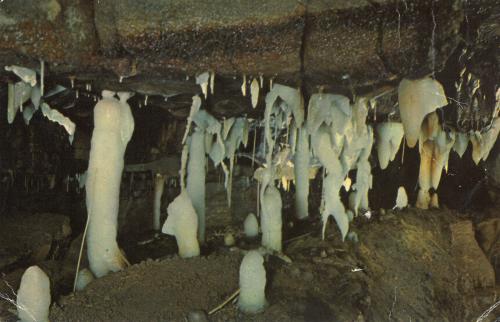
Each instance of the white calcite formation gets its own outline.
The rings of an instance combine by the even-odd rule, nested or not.
[[[488,130],[483,133],[477,131],[470,135],[470,139],[473,148],[472,155],[473,160],[477,165],[482,160],[486,160],[497,139],[500,132],[500,116],[493,119],[491,126]]]
[[[5,66],[5,71],[10,71],[17,75],[23,82],[27,83],[32,87],[33,87],[37,84],[36,73],[34,70],[27,68],[19,66],[13,65],[9,66]]]
[[[165,182],[165,176],[159,173],[158,172],[155,176],[154,181],[155,179],[154,188],[154,207],[153,212],[154,210],[153,219],[153,228],[155,231],[159,231],[161,227],[160,219],[161,215],[161,203],[162,195],[164,190]]]
[[[308,131],[311,136],[312,150],[326,171],[326,175],[323,180],[323,196],[322,206],[323,236],[324,237],[328,217],[333,216],[344,240],[349,228],[349,218],[341,201],[339,191],[346,181],[346,187],[351,188],[350,182],[347,178],[350,170],[357,169],[356,182],[351,186],[356,191],[351,193],[351,204],[353,213],[357,213],[358,209],[369,210],[368,191],[372,185],[371,167],[368,160],[373,142],[373,130],[365,124],[368,112],[366,98],[357,98],[352,106],[348,98],[340,95],[328,94],[315,94],[310,97],[307,125]]]
[[[10,83],[8,85],[8,97],[7,118],[9,125],[13,122],[18,110],[22,110],[23,104],[29,100],[31,96],[32,87],[27,83],[22,81],[14,84]]]
[[[268,185],[264,193],[262,203],[261,225],[262,233],[262,246],[275,251],[281,251],[282,247],[282,202],[279,190],[273,185]]]
[[[77,276],[76,285],[75,289],[78,291],[82,291],[85,287],[95,279],[93,274],[92,273],[89,269],[86,268],[79,271]]]
[[[200,85],[203,94],[205,98],[207,98],[208,92],[208,88],[210,76],[209,72],[206,72],[201,74],[196,77],[196,84]]]
[[[175,236],[179,251],[179,256],[186,258],[197,256],[200,254],[200,250],[197,237],[198,227],[198,217],[187,192],[184,189],[169,205],[167,209],[168,216],[162,228],[162,233]]]
[[[303,219],[309,217],[308,208],[309,186],[309,167],[310,169],[309,137],[307,132],[307,128],[304,126],[298,130],[297,145],[294,157],[295,191],[295,214],[298,219]]]
[[[32,118],[34,113],[36,112],[35,108],[31,105],[27,105],[23,110],[23,118],[25,122],[26,125],[30,125],[29,124]]]
[[[408,205],[408,197],[405,188],[402,186],[401,185],[398,189],[397,193],[396,202],[395,208],[400,209],[406,208]]]
[[[339,192],[344,180],[343,169],[338,154],[334,149],[334,145],[331,139],[329,128],[323,124],[311,137],[314,153],[326,170],[326,175],[323,181],[324,190],[323,193],[323,201],[324,205],[322,213],[323,228],[322,230],[324,239],[326,224],[329,216],[333,216],[341,233],[342,239],[346,237],[349,227],[349,221],[343,204],[340,199]]]
[[[442,85],[436,80],[429,77],[415,80],[404,79],[399,83],[398,93],[399,109],[407,143],[409,147],[414,147],[419,139],[422,123],[426,115],[448,104]]]
[[[456,138],[455,142],[453,146],[453,150],[461,157],[462,157],[466,150],[468,146],[469,141],[469,137],[467,133],[459,132],[457,133],[456,134]]]
[[[239,275],[239,280],[240,292],[238,300],[238,308],[243,312],[253,314],[260,312],[265,308],[267,302],[265,296],[266,276],[266,272],[263,264],[264,260],[263,256],[256,250],[252,250],[245,255],[240,266]]]
[[[21,279],[20,287],[17,293],[17,300],[16,304],[17,308],[18,316],[21,322],[49,322],[49,310],[51,301],[50,284],[50,280],[43,270],[42,270],[37,266],[30,266],[24,273]]]
[[[124,163],[124,153],[134,128],[134,120],[130,111],[130,106],[123,100],[119,101],[114,98],[114,93],[109,91],[103,91],[103,99],[98,102],[94,109],[94,128],[91,141],[91,148],[87,173],[86,188],[86,202],[89,221],[88,226],[87,243],[90,268],[96,277],[104,276],[109,272],[115,272],[125,267],[126,261],[118,246],[116,239],[117,231],[117,218],[118,214],[120,185]]]
[[[205,134],[202,129],[196,128],[189,141],[189,153],[187,169],[186,191],[190,198],[198,218],[198,240],[203,243],[205,239],[205,171],[206,167],[205,146]]]
[[[260,88],[259,83],[255,77],[252,81],[250,88],[251,94],[251,99],[252,107],[255,109],[258,103],[259,95]]]
[[[254,238],[258,236],[259,232],[259,226],[257,218],[254,213],[249,213],[246,218],[244,222],[244,233],[246,237],[250,238]]]
[[[66,117],[61,113],[57,110],[53,109],[51,109],[49,105],[45,103],[42,103],[41,108],[42,112],[45,117],[51,121],[56,123],[64,127],[69,136],[69,140],[71,144],[72,143],[76,127],[75,123],[71,121],[72,120],[67,117]]]
[[[377,152],[379,163],[381,169],[386,169],[390,161],[393,161],[400,147],[402,139],[404,135],[404,131],[402,123],[392,122],[385,122],[377,124],[376,128],[377,140]]]
[[[420,155],[419,184],[419,190],[417,195],[416,208],[427,209],[430,207],[438,207],[438,197],[436,192],[431,196],[429,191],[432,187],[435,191],[438,189],[442,174],[443,169],[447,171],[449,154],[455,142],[455,132],[445,132],[439,123],[436,113],[430,113],[427,117],[422,125],[419,147]]]

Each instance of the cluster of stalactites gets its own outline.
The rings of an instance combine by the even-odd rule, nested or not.
[[[357,169],[356,182],[352,187],[351,197],[353,201],[351,205],[353,212],[357,213],[359,209],[369,209],[368,192],[372,185],[371,165],[368,161],[373,143],[373,129],[365,123],[368,112],[366,99],[358,97],[352,105],[348,98],[340,95],[328,94],[315,94],[310,97],[308,115],[307,126],[311,139],[313,152],[324,168],[326,173],[323,182],[323,199],[322,203],[323,237],[325,232],[326,224],[329,216],[333,216],[341,232],[343,240],[347,234],[349,226],[349,217],[340,199],[339,193],[342,186],[350,188],[348,175],[350,170]]]
[[[205,240],[205,208],[206,204],[205,195],[206,157],[209,156],[215,166],[221,166],[225,174],[225,185],[228,197],[228,205],[231,206],[232,175],[237,150],[242,143],[246,146],[248,139],[248,131],[249,125],[247,119],[242,117],[226,119],[221,122],[200,107],[202,103],[200,96],[193,96],[193,101],[187,121],[186,130],[182,141],[184,145],[181,161],[180,179],[181,183],[181,194],[169,206],[171,210],[175,212],[180,208],[189,209],[189,213],[196,215],[197,238],[202,244]],[[169,225],[170,229],[164,227],[163,231],[172,234],[179,232],[170,226],[176,226],[173,220]],[[207,75],[201,84],[205,94],[209,90],[205,88],[211,78]],[[176,235],[179,245],[183,243],[181,235]],[[225,159],[229,159],[229,169],[225,163]],[[188,253],[192,256],[196,251]],[[213,80],[210,86],[213,90]],[[190,240],[189,245],[194,244]],[[181,207],[175,205],[184,205]]]
[[[468,133],[456,132],[452,129],[444,129],[439,122],[439,118],[435,110],[448,104],[442,85],[436,80],[428,77],[416,80],[403,79],[399,86],[398,93],[399,109],[407,143],[410,147],[414,147],[419,141],[420,164],[419,179],[419,189],[416,203],[416,207],[424,209],[431,207],[439,207],[437,190],[440,182],[443,170],[447,171],[449,154],[452,148],[461,158],[466,151],[469,140],[472,144],[472,160],[477,164],[482,160],[486,160],[500,132],[500,118],[494,113],[490,128],[483,132],[477,131]],[[399,139],[400,130],[391,125],[380,124],[377,128],[379,135],[382,139],[378,143],[380,165],[382,169],[387,166],[387,158],[393,158],[393,146],[384,142],[391,142],[391,139],[384,139],[396,136],[395,142]]]

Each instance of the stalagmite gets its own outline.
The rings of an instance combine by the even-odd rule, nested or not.
[[[158,232],[161,228],[161,224],[160,220],[161,214],[161,201],[162,195],[164,190],[165,180],[166,179],[164,175],[158,172],[155,176],[154,197],[154,208],[153,225],[153,229]]]
[[[295,214],[298,219],[303,219],[309,217],[308,208],[309,184],[309,158],[310,160],[309,151],[309,139],[306,126],[302,126],[299,130],[298,134],[297,147],[294,157],[294,162],[295,184],[296,188],[295,193]]]
[[[401,185],[398,189],[397,193],[396,202],[395,208],[400,209],[406,208],[408,205],[408,197],[405,188],[402,186]]]
[[[430,198],[429,205],[430,208],[439,208],[438,194],[437,193],[433,193]]]
[[[418,191],[417,198],[416,202],[415,207],[421,209],[428,209],[431,201],[431,197],[429,191],[421,188]]]
[[[390,161],[393,161],[400,147],[402,139],[404,135],[404,131],[403,126],[401,123],[392,122],[378,123],[376,128],[377,136],[377,152],[379,163],[381,169],[386,169]]]
[[[24,273],[21,279],[20,287],[17,293],[17,300],[16,304],[19,318],[21,322],[49,322],[49,309],[51,301],[50,286],[50,281],[46,273],[37,266],[30,266]]]
[[[78,273],[76,284],[76,288],[74,288],[78,291],[81,291],[90,283],[94,280],[94,276],[90,270],[85,268],[85,269],[80,270]]]
[[[254,213],[249,213],[246,218],[244,222],[244,232],[246,237],[251,238],[257,237],[259,233],[259,226],[257,218]]]
[[[409,147],[415,147],[421,131],[421,125],[426,115],[432,112],[438,108],[442,107],[448,104],[442,85],[437,80],[427,77],[422,79],[414,80],[404,79],[400,82],[398,90],[398,97],[400,114],[404,129],[406,140]]]
[[[180,194],[170,203],[167,209],[168,216],[162,228],[162,233],[175,236],[179,251],[179,256],[186,258],[197,256],[200,254],[200,250],[197,237],[198,227],[198,220],[196,212],[186,191],[182,190]]]
[[[109,91],[102,91],[103,99],[98,102],[94,109],[94,129],[92,134],[91,147],[86,185],[86,201],[89,220],[88,226],[87,243],[90,268],[96,277],[102,277],[111,271],[115,272],[125,267],[126,261],[116,242],[120,185],[124,163],[124,153],[134,128],[134,122],[128,104],[119,101],[114,98],[114,93]]]
[[[240,266],[239,275],[239,280],[240,292],[238,300],[238,307],[242,312],[255,314],[261,312],[266,306],[265,290],[266,284],[266,272],[263,264],[264,260],[263,256],[256,250],[250,250],[244,257]]]
[[[205,138],[204,131],[198,128],[197,127],[191,136],[189,144],[189,154],[187,170],[186,190],[198,217],[198,239],[200,243],[204,243],[205,237],[205,169],[206,165],[205,150]]]
[[[262,246],[275,251],[281,251],[282,245],[282,202],[279,190],[272,184],[269,184],[264,193],[262,203],[261,225],[262,233]]]
[[[259,96],[259,91],[260,89],[259,84],[256,78],[255,77],[252,81],[250,89],[251,91],[251,97],[252,107],[255,108],[257,107]]]

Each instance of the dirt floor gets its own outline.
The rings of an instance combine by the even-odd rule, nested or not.
[[[266,255],[267,286],[266,293],[268,305],[265,311],[256,315],[244,315],[238,311],[233,300],[214,313],[207,315],[238,290],[238,277],[239,265],[245,251],[259,247],[259,240],[246,240],[237,226],[226,227],[224,231],[211,229],[208,235],[212,236],[198,258],[182,259],[175,255],[175,241],[167,236],[155,236],[149,231],[120,242],[133,265],[125,270],[93,281],[82,291],[72,294],[71,290],[75,259],[80,242],[77,238],[70,244],[55,233],[52,243],[64,257],[60,258],[54,255],[39,263],[52,279],[52,293],[51,322],[64,321],[474,321],[500,298],[500,284],[495,282],[495,272],[490,262],[500,249],[499,206],[478,213],[467,215],[444,209],[424,211],[411,208],[401,211],[372,212],[371,218],[361,215],[352,223],[350,239],[342,243],[335,223],[329,223],[325,241],[320,240],[320,222],[314,219],[304,223],[285,223],[286,231],[283,251],[293,262],[288,263],[278,256]],[[5,267],[0,290],[4,297],[14,299],[12,290],[16,291],[24,268],[14,269],[9,260]],[[0,300],[0,321],[16,321],[13,304]],[[236,238],[236,245],[231,247],[224,246],[224,234],[231,230]],[[482,321],[495,321],[500,315],[500,308],[496,308]],[[42,222],[26,216],[28,222]],[[487,244],[487,254],[479,247]],[[51,222],[44,213],[43,222]],[[24,259],[23,264],[34,264]]]
[[[475,240],[471,222],[448,210],[424,211],[410,209],[399,212],[389,211],[383,215],[376,214],[370,219],[359,217],[353,227],[360,242],[348,241],[343,243],[339,240],[335,225],[330,225],[326,240],[322,241],[317,235],[320,226],[313,222],[296,229],[303,231],[285,243],[284,252],[294,261],[289,264],[275,256],[268,256],[266,262],[268,281],[266,292],[268,306],[264,312],[253,316],[240,314],[233,302],[208,317],[211,321],[473,321],[498,300],[500,287],[495,285],[495,276],[492,268]],[[243,253],[258,244],[239,239],[236,247],[223,247],[221,236],[212,242],[210,254],[191,259],[181,259],[174,255],[142,261],[121,272],[93,281],[84,291],[60,298],[51,310],[51,321],[183,321],[189,317],[189,321],[205,321],[196,317],[196,313],[203,315],[215,308],[238,289],[238,269]],[[500,309],[492,312],[486,321],[494,321],[500,314]],[[152,243],[168,243],[164,240]]]

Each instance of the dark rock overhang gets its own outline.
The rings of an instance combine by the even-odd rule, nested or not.
[[[495,5],[492,1],[438,1],[426,0],[404,1],[363,1],[293,0],[271,1],[264,0],[242,1],[221,0],[206,2],[197,0],[175,1],[96,0],[92,1],[60,0],[8,0],[0,3],[0,65],[16,64],[37,69],[43,59],[46,67],[46,82],[71,88],[71,78],[78,89],[98,95],[102,89],[127,90],[150,96],[149,105],[171,110],[189,108],[192,94],[201,94],[200,86],[195,83],[195,76],[208,70],[216,74],[216,90],[207,105],[228,114],[252,113],[249,97],[243,97],[240,90],[243,74],[249,79],[263,75],[266,82],[270,80],[301,88],[305,97],[320,90],[348,95],[374,95],[393,89],[402,77],[416,78],[443,70],[449,59],[461,47],[475,45],[479,40],[486,49],[498,40]],[[482,40],[480,35],[465,39],[485,26],[489,27]],[[12,75],[2,70],[2,80],[13,80]],[[498,81],[498,70],[490,71],[490,78]]]

